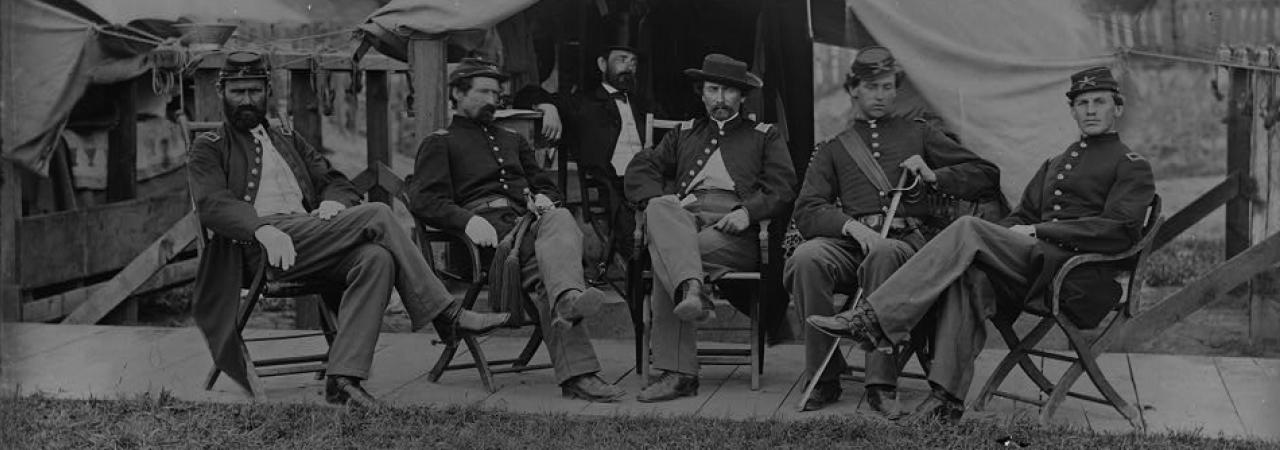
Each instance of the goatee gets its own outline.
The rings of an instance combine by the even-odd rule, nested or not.
[[[490,105],[485,105],[476,111],[474,118],[477,121],[486,124],[492,123],[493,122],[496,110],[496,106]]]

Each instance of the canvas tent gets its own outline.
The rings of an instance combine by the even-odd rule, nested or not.
[[[925,102],[957,133],[965,145],[1002,168],[1002,191],[1014,201],[1041,162],[1062,150],[1077,138],[1078,130],[1071,119],[1064,95],[1069,74],[1094,65],[1118,65],[1114,52],[1105,47],[1078,1],[1032,0],[1009,2],[985,0],[959,0],[946,2],[850,0],[815,7],[827,16],[814,15],[816,40],[854,48],[870,44],[872,40],[891,49]],[[830,19],[832,9],[845,10],[852,14],[840,23]]]

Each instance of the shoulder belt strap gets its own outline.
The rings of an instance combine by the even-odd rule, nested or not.
[[[840,145],[849,155],[868,179],[878,190],[887,192],[892,189],[892,185],[884,171],[872,155],[861,138],[854,130],[850,129],[837,135]]]

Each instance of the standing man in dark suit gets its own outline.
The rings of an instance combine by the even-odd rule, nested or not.
[[[637,396],[641,402],[664,401],[697,394],[699,366],[696,356],[696,326],[713,317],[713,307],[703,286],[704,280],[714,282],[728,272],[757,269],[760,254],[756,235],[760,221],[779,217],[794,198],[796,177],[788,149],[776,129],[771,124],[757,123],[741,115],[741,107],[747,93],[764,85],[758,77],[748,71],[745,63],[719,53],[705,56],[702,68],[686,70],[703,102],[709,117],[695,121],[689,129],[676,129],[666,134],[658,147],[646,149],[630,161],[625,177],[627,199],[643,206],[649,251],[653,265],[654,282],[652,290],[654,366],[663,373]]]
[[[520,254],[523,284],[536,307],[555,374],[565,396],[603,402],[615,401],[626,392],[598,377],[600,366],[581,320],[599,311],[604,299],[603,291],[585,286],[582,265],[582,233],[569,210],[554,206],[562,197],[553,180],[537,165],[532,148],[523,136],[493,124],[493,115],[505,76],[493,63],[467,58],[449,76],[449,93],[456,112],[450,125],[426,137],[419,148],[413,178],[408,187],[411,213],[433,227],[462,231],[480,247],[493,247],[505,236],[516,231],[517,218],[533,211],[537,216],[521,246],[511,250]]]
[[[1147,209],[1156,193],[1150,164],[1121,141],[1115,127],[1125,104],[1117,82],[1107,67],[1094,67],[1072,75],[1066,97],[1082,137],[1061,153],[1045,161],[1027,186],[1017,209],[996,224],[974,217],[960,217],[920,250],[847,315],[809,318],[809,323],[829,332],[849,337],[870,350],[890,352],[909,338],[910,332],[931,308],[938,309],[934,351],[928,377],[933,393],[916,409],[916,418],[960,419],[973,374],[973,364],[985,342],[985,320],[995,314],[1016,314],[1029,302],[1042,302],[1048,282],[1067,259],[1082,252],[1117,253],[1138,243]],[[1064,312],[1082,327],[1096,325],[1119,300],[1119,290],[1105,270],[1077,279],[1075,285],[1094,293],[1085,301],[1064,303]],[[989,295],[986,280],[993,282],[1000,297]]]
[[[923,226],[933,212],[928,201],[905,201],[892,219],[887,239],[880,235],[893,194],[877,184],[899,179],[900,173],[909,172],[919,179],[912,193],[921,196],[950,196],[972,201],[984,196],[999,195],[999,169],[924,121],[890,116],[903,75],[889,49],[876,46],[862,49],[853,62],[844,88],[852,100],[854,119],[850,128],[818,148],[806,174],[793,214],[795,224],[807,241],[799,246],[784,268],[784,282],[806,315],[826,316],[835,312],[834,294],[838,286],[856,284],[865,292],[872,292],[930,238]],[[847,368],[844,358],[836,353],[824,372],[816,374],[835,339],[809,327],[805,337],[807,370],[820,380],[804,409],[817,410],[839,399],[842,391],[839,376]],[[867,403],[874,411],[891,416],[896,414],[897,365],[893,359],[881,352],[866,352],[866,381]]]
[[[646,114],[651,112],[647,101],[636,93],[639,58],[634,48],[624,45],[613,45],[605,48],[595,60],[601,77],[600,83],[554,100],[544,93],[526,90],[517,97],[517,105],[531,104],[548,115],[557,115],[564,127],[560,145],[577,163],[579,172],[586,178],[607,184],[621,197],[623,190],[622,178],[631,159],[650,143],[643,142]],[[634,212],[628,203],[620,200],[615,216],[609,219],[612,243],[602,243],[626,254],[631,250],[631,232],[634,228]]]

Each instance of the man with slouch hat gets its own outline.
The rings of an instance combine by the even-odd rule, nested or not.
[[[656,147],[639,152],[629,163],[624,180],[626,195],[643,212],[654,277],[652,293],[653,330],[651,334],[654,365],[662,373],[636,396],[642,402],[664,401],[697,394],[699,367],[696,356],[696,326],[713,318],[714,310],[703,283],[716,281],[728,272],[757,270],[759,261],[758,230],[760,221],[779,217],[793,200],[796,177],[786,144],[772,125],[745,118],[740,108],[746,95],[764,83],[748,71],[745,63],[719,53],[705,56],[701,69],[685,69],[705,107],[708,117],[695,121],[691,127],[668,132]]]

